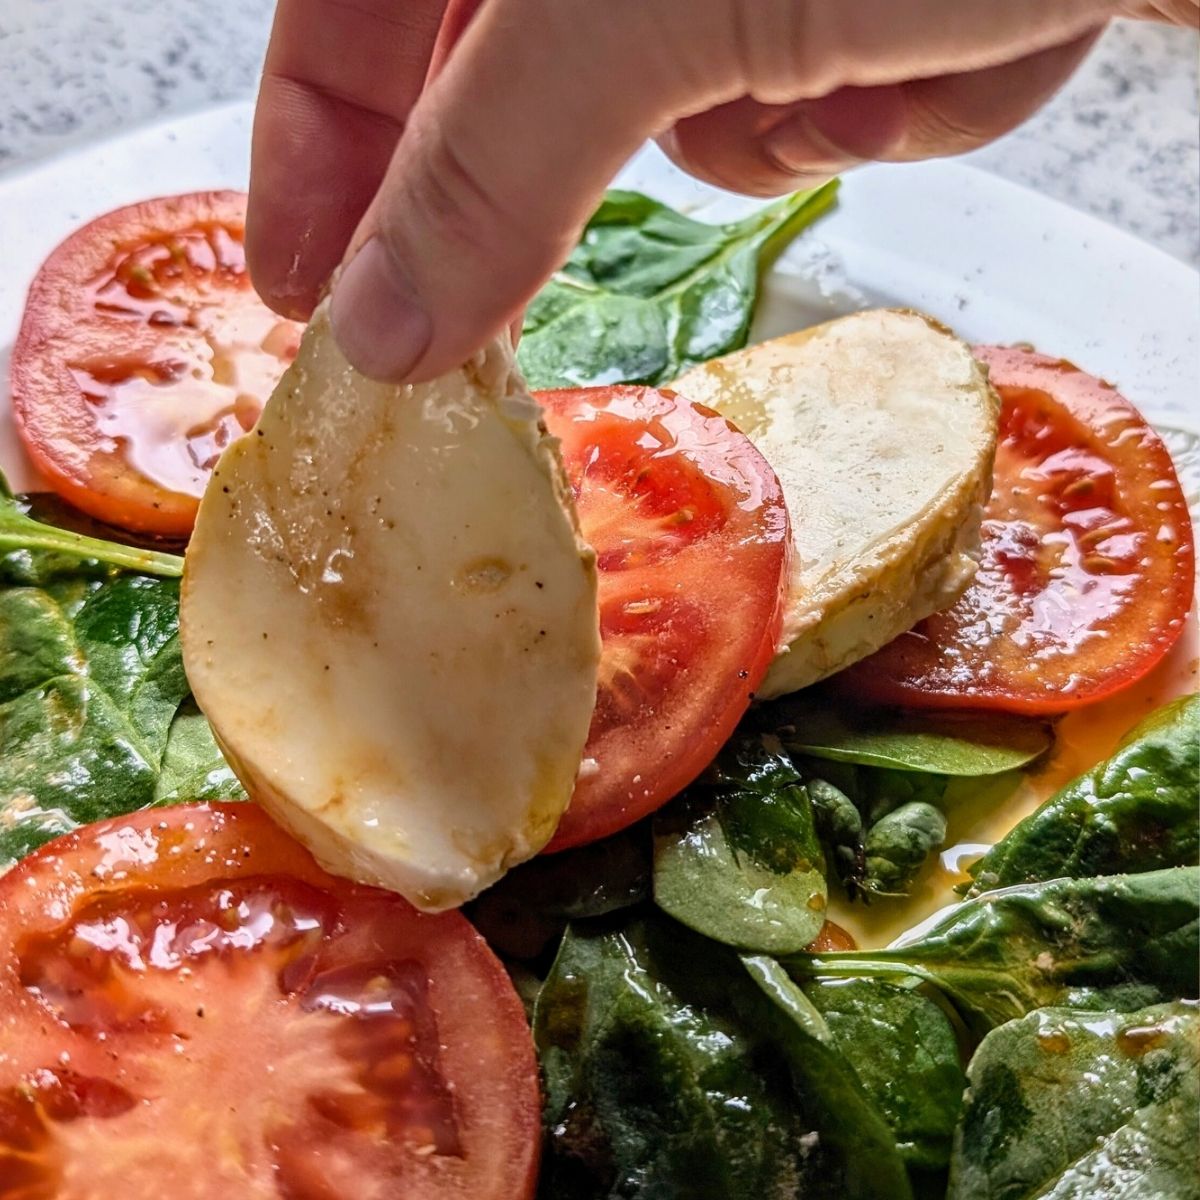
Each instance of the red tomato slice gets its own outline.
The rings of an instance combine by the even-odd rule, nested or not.
[[[513,1200],[533,1192],[540,1133],[537,1067],[522,1007],[501,965],[461,914],[421,915],[396,895],[331,877],[255,806],[234,804],[153,809],[89,826],[46,845],[0,879],[0,1196],[30,1200],[169,1196],[179,1200],[340,1200]]]
[[[570,806],[548,848],[557,851],[611,834],[661,806],[705,769],[743,715],[776,650],[791,537],[780,483],[752,443],[719,414],[667,392],[638,386],[541,392],[549,431],[560,439],[584,536],[597,551],[602,649],[597,703],[581,772]]]
[[[975,580],[955,606],[926,620],[841,676],[840,685],[872,700],[914,706],[983,708],[1031,714],[1061,712],[1105,698],[1139,680],[1165,655],[1181,634],[1194,589],[1193,533],[1188,510],[1169,454],[1158,435],[1114,388],[1065,362],[1021,349],[982,347],[973,352],[987,366],[1002,403],[993,492],[984,516],[982,565]]]
[[[253,426],[268,396],[297,349],[301,327],[270,312],[251,288],[243,251],[246,196],[222,191],[151,200],[106,214],[70,236],[48,258],[33,281],[12,358],[11,375],[15,419],[31,458],[65,499],[102,521],[140,532],[179,538],[190,533],[199,499],[222,449]]]

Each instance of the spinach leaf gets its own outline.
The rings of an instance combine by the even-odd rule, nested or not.
[[[170,725],[154,796],[154,803],[161,804],[200,800],[240,800],[246,798],[245,790],[225,760],[216,742],[210,724],[189,697],[180,707]]]
[[[910,940],[890,949],[790,956],[785,963],[801,981],[813,977],[908,976],[929,982],[941,989],[977,1031],[982,1032],[1041,1007],[1058,1006],[1126,1009],[1200,993],[1200,868],[1177,868],[1139,874],[1021,885],[985,894],[955,906]]]
[[[924,801],[909,801],[884,815],[870,827],[864,840],[864,871],[860,886],[866,894],[901,896],[928,856],[944,844],[947,830],[946,820],[940,809]]]
[[[988,776],[1023,767],[1041,755],[1052,745],[1052,734],[1045,723],[1001,714],[920,713],[891,710],[861,710],[839,705],[822,690],[802,692],[764,707],[756,716],[763,726],[774,730],[790,753],[821,759],[946,776]]]
[[[1020,823],[972,868],[974,892],[1021,882],[1065,876],[1087,876],[1126,873],[1195,864],[1200,853],[1200,823],[1197,819],[1197,788],[1200,777],[1200,697],[1192,695],[1159,709],[1129,734],[1113,757],[1071,782]]]
[[[199,713],[189,722],[179,709],[188,694],[178,636],[180,558],[153,551],[144,551],[44,525],[21,512],[5,486],[0,486],[0,868],[77,825],[145,807],[165,798],[185,796],[171,781],[181,779],[185,744],[198,752],[202,738]],[[221,771],[219,755],[208,733],[206,774]],[[233,795],[232,784],[225,778],[214,785]],[[164,786],[163,761],[170,761],[170,771]]]
[[[1196,1200],[1200,1193],[1196,1162],[1196,1133],[1200,1123],[1200,1017],[1194,1004],[1174,1003],[1126,1014],[1044,1009],[992,1031],[980,1045],[968,1069],[969,1085],[951,1167],[949,1200],[1005,1200],[1036,1197],[1057,1200],[1086,1200],[1101,1196],[1118,1200]]]
[[[467,914],[485,939],[499,952],[524,961],[538,957],[552,941],[563,933],[569,920],[603,916],[651,898],[652,854],[650,824],[644,821],[603,840],[551,855],[538,857],[515,867],[467,907]]]
[[[501,960],[504,967],[522,1003],[528,1021],[532,1022],[537,999],[541,989],[543,981],[537,974],[527,966],[518,962]]]
[[[70,560],[94,560],[109,566],[164,577],[176,577],[182,574],[183,559],[177,555],[110,542],[40,522],[22,510],[4,477],[0,473],[0,557],[17,550],[27,556],[33,552],[44,552]]]
[[[805,786],[812,808],[816,832],[826,851],[838,879],[852,897],[865,874],[864,821],[857,805],[839,788],[827,780],[819,778],[810,778]]]
[[[699,223],[642,194],[611,190],[586,227],[582,239],[566,263],[529,306],[517,356],[530,387],[543,388],[626,382],[659,383],[675,379],[685,368],[744,346],[758,290],[759,274],[800,230],[830,208],[836,196],[836,182],[785,198],[738,222],[716,226]]]
[[[943,801],[948,782],[946,776],[881,768],[869,768],[809,759],[800,759],[796,762],[803,773],[837,781],[855,801],[868,828],[904,805],[911,803],[920,803],[938,806]]]
[[[833,1044],[847,1058],[863,1088],[892,1129],[903,1159],[916,1168],[935,1169],[947,1165],[965,1083],[954,1026],[939,1005],[916,989],[879,980],[815,980],[806,984],[803,991],[826,1023]]]
[[[0,589],[0,863],[18,858],[50,838],[87,822],[152,804],[170,723],[188,691],[177,638],[178,581],[117,573],[104,580],[57,580],[46,588],[10,587]]]
[[[773,738],[739,737],[724,750],[706,776],[654,819],[654,898],[659,907],[698,932],[739,948],[772,953],[800,950],[814,939],[823,924],[827,898],[822,856],[809,799],[794,768]]]
[[[742,956],[743,968],[772,1005],[764,1011],[759,996],[754,1004],[740,998],[737,1011],[758,1031],[769,1031],[786,1055],[798,1093],[805,1101],[804,1107],[827,1145],[852,1162],[864,1154],[877,1158],[866,1175],[850,1174],[847,1194],[855,1194],[865,1186],[882,1188],[887,1194],[908,1192],[901,1151],[886,1112],[878,1104],[880,1097],[864,1087],[851,1059],[820,1010],[775,959],[764,956]],[[731,985],[731,995],[738,997],[741,993],[736,983]]]
[[[571,926],[535,1006],[534,1033],[545,1077],[547,1142],[542,1174],[542,1195],[580,1200],[615,1196],[652,1200],[757,1200],[808,1197],[884,1200],[909,1195],[904,1170],[885,1126],[872,1112],[852,1079],[840,1093],[844,1108],[825,1104],[808,1089],[811,1078],[830,1078],[831,1050],[809,1037],[757,988],[735,955],[662,918],[649,915],[613,930]]]
[[[918,772],[866,767],[849,763],[803,757],[794,760],[813,806],[815,825],[839,879],[850,898],[902,895],[928,855],[944,843],[946,828],[940,806],[947,788],[948,777]]]

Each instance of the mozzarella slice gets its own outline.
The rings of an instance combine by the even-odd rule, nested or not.
[[[671,385],[683,395],[719,410],[752,439],[780,476],[792,520],[796,552],[779,653],[758,693],[767,698],[800,689],[870,654],[929,614],[954,602],[974,575],[983,505],[990,493],[999,401],[966,345],[933,320],[910,311],[867,311],[755,346],[694,368]]]
[[[335,872],[395,890],[426,911],[460,904],[546,844],[570,798],[594,706],[599,641],[594,556],[580,538],[561,462],[506,344],[496,343],[474,361],[430,383],[405,388],[377,383],[354,372],[339,352],[322,306],[254,432],[225,451],[204,498],[185,564],[181,620],[185,666],[196,697],[246,789]]]

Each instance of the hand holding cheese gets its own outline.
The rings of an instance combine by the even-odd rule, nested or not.
[[[428,384],[407,388],[371,382],[348,366],[320,309],[253,435],[234,444],[222,459],[201,508],[186,560],[182,615],[185,664],[196,697],[247,789],[334,871],[398,891],[423,909],[457,905],[546,844],[569,800],[592,716],[599,648],[593,553],[580,541],[560,460],[504,344],[497,342],[468,364]]]

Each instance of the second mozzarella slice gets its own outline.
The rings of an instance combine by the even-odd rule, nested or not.
[[[767,697],[800,689],[869,654],[934,611],[951,604],[974,576],[983,504],[989,496],[999,403],[967,346],[938,323],[911,311],[867,311],[745,349],[695,368],[672,385],[684,396],[718,409],[754,441],[780,477],[791,516],[796,552],[780,652],[758,694]]]

